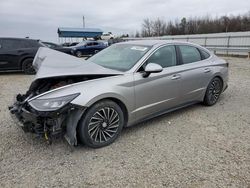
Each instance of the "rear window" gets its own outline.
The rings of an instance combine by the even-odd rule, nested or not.
[[[202,57],[202,59],[206,59],[210,57],[210,54],[203,50],[200,50]]]
[[[20,48],[18,43],[17,40],[7,39],[2,39],[1,42],[1,48],[5,50],[14,49]]]
[[[87,42],[87,46],[93,46],[93,42],[89,42],[88,44]]]
[[[179,46],[180,50],[182,56],[183,64],[193,63],[194,62],[201,61],[201,55],[199,51],[196,47],[185,45],[181,45]]]
[[[1,39],[1,49],[10,50],[18,49],[22,48],[26,48],[39,47],[41,46],[37,41],[33,40],[29,40],[15,39]]]

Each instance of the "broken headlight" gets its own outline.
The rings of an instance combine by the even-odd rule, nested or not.
[[[33,107],[35,110],[40,111],[54,111],[59,109],[63,107],[74,99],[78,96],[79,96],[79,93],[77,93],[75,94],[69,95],[56,98],[40,99],[39,98],[29,101],[29,105]]]

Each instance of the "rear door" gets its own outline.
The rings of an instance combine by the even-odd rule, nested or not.
[[[0,39],[0,70],[12,70],[19,69],[19,60],[18,49],[19,47],[18,40],[14,39]]]
[[[182,65],[179,66],[181,71],[180,75],[181,77],[181,81],[180,94],[181,92],[180,100],[182,103],[186,103],[194,101],[198,101],[202,100],[205,91],[209,81],[210,81],[212,75],[212,71],[211,64],[209,58],[209,54],[205,57],[197,47],[189,45],[178,45],[177,47],[182,64]]]

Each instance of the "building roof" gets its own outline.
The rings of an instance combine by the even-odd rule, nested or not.
[[[58,36],[61,37],[85,37],[90,38],[102,35],[103,31],[101,29],[95,28],[71,28],[61,27],[59,28],[58,29]]]

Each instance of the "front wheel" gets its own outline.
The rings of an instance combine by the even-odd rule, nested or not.
[[[209,83],[209,84],[207,88],[206,93],[204,99],[204,104],[208,106],[212,106],[212,105],[216,104],[217,100],[218,102],[219,97],[222,92],[223,84],[220,78],[216,77]]]
[[[92,148],[98,148],[106,146],[110,144],[115,141],[115,140],[119,135],[123,127],[124,123],[124,115],[119,105],[114,102],[110,100],[104,100],[95,104],[91,107],[89,109],[86,113],[82,118],[79,125],[78,130],[78,134],[81,142]]]

